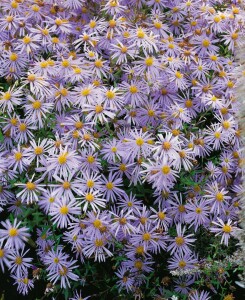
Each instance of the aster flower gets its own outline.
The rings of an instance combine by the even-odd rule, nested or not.
[[[28,250],[24,252],[24,248],[22,248],[21,252],[18,250],[17,250],[11,254],[9,258],[9,264],[10,262],[9,271],[10,269],[11,273],[15,273],[16,271],[17,276],[19,276],[21,277],[22,275],[27,273],[29,267],[30,269],[31,265],[30,263],[31,263],[33,259],[29,257],[23,257],[30,251]]]
[[[81,192],[82,196],[84,196],[80,199],[82,199],[81,204],[83,204],[82,210],[85,212],[90,208],[95,212],[99,211],[100,208],[104,208],[106,204],[106,200],[102,198],[102,194],[100,191],[96,190],[97,191],[94,190],[87,192]]]
[[[68,172],[69,172],[76,169],[79,163],[77,152],[73,150],[71,151],[68,150],[68,146],[66,146],[63,150],[60,146],[60,150],[59,154],[55,154],[47,159],[48,165],[47,170],[48,172],[54,170],[54,175],[68,176]]]
[[[92,257],[90,256],[94,255],[94,261],[102,262],[105,261],[107,256],[109,257],[113,256],[112,252],[109,251],[106,246],[107,242],[105,239],[106,238],[96,238],[94,239],[88,240],[86,241],[86,245],[83,250],[86,257]]]
[[[59,200],[55,201],[51,208],[50,206],[50,211],[49,213],[52,218],[53,221],[58,227],[63,228],[67,227],[68,222],[75,219],[73,215],[77,215],[81,214],[81,211],[80,204],[73,199],[72,200],[64,197],[63,197]]]
[[[201,225],[205,226],[209,224],[209,217],[208,219],[209,214],[209,210],[210,210],[209,206],[206,205],[206,201],[204,200],[199,200],[201,201],[195,200],[192,202],[190,202],[185,205],[186,212],[185,217],[185,222],[189,224],[191,225],[189,226],[194,226],[194,230],[197,231],[198,227]]]
[[[76,261],[67,261],[64,266],[63,264],[59,270],[51,270],[48,274],[48,279],[54,284],[58,281],[60,281],[61,288],[65,288],[70,287],[70,280],[74,281],[78,281],[79,277],[79,276],[73,273],[73,269],[77,268],[76,263]]]
[[[18,275],[11,275],[11,277],[15,280],[14,285],[18,284],[17,285],[17,291],[22,294],[25,295],[26,295],[30,292],[28,291],[34,287],[33,280],[29,278],[27,273],[24,273],[26,274],[20,276]]]
[[[27,204],[35,202],[37,202],[39,198],[40,193],[45,191],[44,186],[46,185],[40,184],[38,183],[43,180],[41,179],[43,178],[37,179],[39,180],[32,182],[33,178],[26,183],[16,183],[15,185],[20,187],[24,187],[24,189],[16,195],[17,197],[21,199],[22,202],[26,202]],[[33,176],[34,178],[34,175]]]
[[[21,103],[21,98],[23,95],[23,94],[20,88],[18,89],[14,88],[16,87],[14,86],[11,87],[10,86],[6,92],[0,92],[0,106],[3,110],[4,111],[8,110],[6,111],[10,112],[14,110],[14,106],[20,105]]]
[[[193,255],[180,253],[176,252],[172,258],[168,261],[169,265],[168,267],[170,270],[173,269],[193,269],[195,265],[198,262],[196,257]]]
[[[14,219],[14,221],[12,225],[9,220],[3,221],[1,223],[4,228],[5,229],[0,229],[0,242],[5,241],[6,241],[5,246],[7,248],[14,248],[16,251],[20,248],[24,247],[24,243],[27,241],[30,236],[29,232],[28,234],[29,229],[25,227],[20,227],[21,223],[16,220],[18,219]]]
[[[221,244],[228,246],[228,243],[231,236],[235,236],[236,234],[236,232],[238,229],[232,221],[233,220],[228,219],[227,223],[224,223],[223,219],[217,218],[218,222],[212,221],[212,224],[217,226],[218,227],[213,227],[213,225],[210,229],[211,232],[216,233],[216,237],[218,235],[222,235],[221,242]]]
[[[167,249],[172,254],[176,251],[177,251],[182,254],[185,253],[190,254],[191,252],[190,248],[188,247],[197,239],[192,238],[193,236],[193,234],[191,234],[184,236],[185,230],[186,232],[186,227],[181,228],[181,224],[177,224],[176,228],[177,232],[177,237],[169,239],[170,243]]]

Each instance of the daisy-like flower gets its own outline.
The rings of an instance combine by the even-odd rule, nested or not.
[[[24,248],[22,248],[21,252],[18,250],[17,250],[10,255],[10,265],[9,270],[10,268],[11,273],[16,272],[17,276],[20,276],[26,273],[27,273],[28,269],[29,267],[30,269],[31,265],[30,263],[32,262],[33,258],[27,257],[23,257],[30,251],[28,250],[24,252]]]
[[[15,196],[21,199],[21,201],[27,203],[27,204],[31,203],[36,202],[39,200],[39,196],[41,192],[45,192],[44,184],[39,184],[39,182],[43,180],[42,178],[38,179],[39,180],[33,182],[32,180],[33,178],[26,183],[17,183],[14,185],[25,188]],[[34,175],[33,176],[34,178]]]
[[[193,255],[189,254],[185,254],[176,252],[174,255],[168,262],[169,263],[168,267],[170,270],[177,269],[193,269],[195,265],[198,261],[196,257]]]
[[[18,284],[17,285],[17,291],[22,294],[25,295],[26,295],[30,292],[28,291],[34,287],[33,280],[29,278],[28,277],[28,273],[24,273],[26,274],[21,274],[21,276],[17,275],[11,275],[11,277],[15,280],[14,285]]]
[[[6,92],[0,92],[0,106],[4,112],[5,111],[10,112],[14,110],[14,106],[20,105],[22,100],[21,99],[22,95],[23,97],[23,93],[20,88],[16,89],[15,86],[12,86],[11,88],[10,86]]]
[[[38,123],[38,127],[41,128],[43,127],[43,120],[46,119],[47,115],[51,110],[53,106],[53,104],[51,103],[45,103],[44,100],[39,97],[39,99],[38,100],[29,95],[28,97],[27,95],[27,104],[25,105],[26,115],[27,116],[31,119],[34,124]]]
[[[197,230],[200,225],[204,225],[204,226],[208,225],[210,220],[209,220],[208,216],[209,216],[210,207],[207,205],[206,200],[199,200],[201,201],[195,200],[197,201],[189,202],[185,205],[186,212],[185,217],[185,222],[190,224],[190,226],[194,226],[194,230],[197,231]]]
[[[73,260],[65,262],[65,265],[62,265],[59,270],[50,270],[48,274],[48,279],[54,284],[59,281],[60,281],[61,288],[65,288],[64,289],[68,287],[70,288],[70,280],[74,281],[78,281],[79,280],[79,276],[78,275],[73,273],[73,270],[79,266],[75,265],[77,261],[71,261]]]
[[[108,250],[106,246],[107,242],[105,238],[96,238],[94,239],[86,240],[86,244],[83,250],[84,254],[87,257],[92,257],[90,256],[94,255],[94,261],[103,262],[106,260],[106,257],[110,257],[113,256],[113,253]]]
[[[47,167],[47,171],[54,171],[54,175],[66,176],[67,177],[68,176],[68,172],[72,172],[72,171],[77,169],[79,164],[79,158],[75,150],[69,151],[67,144],[64,149],[60,148],[59,154],[54,154],[50,157],[47,158],[47,162],[48,166]]]
[[[100,210],[100,208],[104,208],[106,204],[106,200],[102,198],[103,196],[101,192],[99,191],[91,190],[93,191],[85,192],[81,192],[81,193],[83,197],[81,203],[83,206],[82,210],[85,212],[91,207],[94,212],[96,212]]]
[[[123,234],[123,236],[129,235],[130,234],[135,233],[135,226],[132,225],[133,221],[136,219],[133,215],[132,211],[130,210],[129,210],[126,212],[125,213],[122,209],[119,213],[118,210],[116,213],[112,212],[111,211],[112,217],[112,221],[111,228],[113,231],[116,238],[119,234],[119,238],[122,232]]]
[[[174,183],[176,180],[177,174],[178,172],[172,169],[173,165],[173,162],[168,160],[167,156],[163,156],[162,159],[161,159],[156,162],[150,161],[150,163],[142,163],[143,167],[147,168],[140,173],[146,173],[145,179],[143,180],[146,180],[151,183],[153,187],[160,191],[164,190],[168,191],[173,187]]]
[[[169,252],[170,250],[170,254],[172,254],[176,251],[178,251],[178,253],[185,254],[183,253],[190,254],[191,252],[189,246],[192,246],[192,243],[197,239],[192,238],[193,236],[193,234],[191,234],[184,236],[185,230],[186,232],[186,227],[181,228],[181,224],[177,224],[176,228],[177,232],[177,236],[174,238],[170,238],[169,241],[170,243],[167,249]]]
[[[158,141],[156,141],[154,148],[153,148],[155,152],[156,157],[160,157],[165,155],[169,157],[170,158],[175,158],[181,150],[181,146],[180,148],[181,143],[178,136],[173,136],[173,134],[171,133],[166,133],[166,134],[165,138],[162,134],[158,134]]]
[[[204,190],[206,194],[205,193],[204,198],[208,199],[206,201],[211,207],[210,213],[214,213],[212,212],[216,213],[217,212],[218,214],[224,211],[224,206],[226,202],[232,198],[226,194],[228,194],[228,191],[224,188],[220,188],[217,182],[215,180],[213,183],[209,184],[207,184],[207,188]]]
[[[125,145],[126,150],[128,154],[127,158],[133,159],[137,157],[138,158],[141,156],[146,157],[150,154],[153,147],[153,145],[148,141],[152,141],[152,135],[149,133],[141,131],[143,130],[138,131],[136,128],[134,131],[132,129],[123,141]]]
[[[120,85],[119,84],[121,90],[124,92],[124,100],[126,104],[130,104],[133,107],[139,106],[147,101],[147,96],[149,93],[149,88],[147,84],[143,81],[139,81],[133,80],[130,82],[123,81]]]
[[[104,198],[108,201],[110,201],[115,202],[116,198],[125,195],[125,191],[121,188],[123,186],[123,182],[121,178],[117,178],[117,176],[114,172],[114,175],[111,171],[108,176],[108,180],[105,176],[102,175],[101,186],[100,191],[103,192],[103,198]]]
[[[212,221],[212,224],[218,226],[216,227],[210,227],[210,231],[217,234],[215,236],[222,235],[221,242],[221,244],[228,246],[228,243],[231,236],[235,236],[237,231],[239,230],[232,221],[231,219],[228,219],[227,223],[224,223],[223,219],[217,218],[218,222]]]
[[[80,205],[76,200],[72,199],[73,200],[63,197],[61,197],[61,199],[56,201],[51,208],[49,213],[52,218],[52,221],[60,228],[66,228],[68,224],[71,220],[75,220],[75,219],[74,215],[78,215],[81,214],[81,209]]]
[[[112,54],[111,58],[114,59],[116,59],[116,64],[120,64],[125,63],[127,62],[127,58],[130,57],[132,59],[136,56],[137,52],[137,50],[135,50],[135,46],[133,45],[126,45],[117,40],[117,44],[112,44],[113,49],[112,50]]]
[[[9,220],[3,221],[1,222],[2,226],[6,229],[0,229],[0,242],[2,241],[6,241],[5,246],[7,248],[13,248],[17,250],[24,247],[25,243],[31,235],[28,233],[29,229],[25,227],[20,227],[21,223],[16,220],[18,219],[14,219],[14,221],[12,225]]]
[[[133,288],[134,280],[134,278],[131,274],[130,269],[125,267],[126,266],[121,266],[115,273],[119,279],[117,282],[117,286],[118,286],[120,292],[124,287],[129,293]]]

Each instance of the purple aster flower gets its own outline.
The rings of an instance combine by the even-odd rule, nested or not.
[[[193,202],[189,202],[185,205],[186,213],[184,219],[185,217],[185,222],[191,226],[194,226],[195,233],[196,232],[199,226],[202,225],[206,227],[209,223],[210,221],[208,217],[210,213],[210,207],[209,207],[204,199],[199,201],[196,199],[195,198]]]
[[[71,261],[73,260],[65,262],[65,265],[61,265],[61,267],[57,270],[50,270],[48,274],[48,279],[54,284],[59,281],[60,281],[61,288],[65,288],[69,287],[70,289],[70,280],[74,281],[78,281],[79,280],[79,276],[73,273],[73,270],[79,266],[76,265],[76,261]]]
[[[78,215],[81,214],[81,210],[80,203],[79,203],[74,199],[70,199],[63,197],[60,198],[60,199],[55,202],[54,203],[50,209],[49,213],[52,218],[52,220],[59,228],[63,228],[67,227],[67,226],[70,221],[75,219],[74,215]]]
[[[169,252],[170,250],[170,254],[172,254],[176,251],[177,251],[182,254],[184,253],[189,254],[191,253],[189,246],[192,246],[192,244],[196,239],[190,237],[193,237],[193,234],[191,234],[184,236],[186,229],[185,227],[181,228],[181,224],[177,224],[176,228],[177,232],[177,236],[174,238],[170,238],[169,241],[170,243],[167,249]]]
[[[233,224],[232,220],[228,219],[227,223],[224,223],[223,219],[217,218],[218,222],[212,221],[212,224],[216,225],[218,227],[212,227],[211,226],[210,231],[216,233],[216,237],[218,235],[222,235],[221,242],[221,244],[228,246],[228,243],[231,236],[235,236],[237,231],[240,230]]]
[[[9,269],[12,272],[10,273],[15,273],[16,271],[17,276],[19,276],[21,277],[22,275],[27,273],[29,267],[30,269],[31,265],[30,263],[32,262],[33,258],[27,257],[23,257],[30,251],[28,250],[24,252],[24,248],[23,247],[20,253],[20,250],[17,250],[10,254],[9,261],[10,264]]]
[[[192,254],[185,254],[176,252],[172,258],[167,262],[169,263],[168,267],[170,270],[177,269],[193,269],[198,262],[197,258]]]
[[[26,242],[30,236],[30,234],[26,231],[29,231],[29,229],[25,227],[20,227],[21,223],[16,220],[18,219],[14,219],[14,221],[12,225],[9,220],[3,221],[1,223],[5,229],[0,229],[0,242],[6,240],[5,247],[8,248],[14,248],[17,250],[20,248],[24,247],[24,242]]]

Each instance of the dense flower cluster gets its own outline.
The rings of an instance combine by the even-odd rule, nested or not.
[[[44,269],[42,274],[51,285],[51,292],[57,284],[62,288],[70,287],[75,282],[81,282],[83,274],[78,270],[87,260],[104,263],[115,257],[122,258],[115,268],[118,289],[136,294],[146,281],[147,275],[155,269],[160,257],[168,256],[167,264],[160,267],[170,270],[188,270],[196,268],[201,259],[195,245],[200,235],[217,236],[221,244],[228,246],[229,241],[237,232],[242,166],[244,159],[241,151],[240,130],[235,116],[240,107],[234,93],[237,82],[235,74],[245,75],[245,71],[234,59],[235,50],[244,35],[244,13],[238,1],[206,0],[92,0],[44,0],[2,0],[0,4],[0,63],[1,69],[0,114],[2,134],[0,138],[0,208],[2,221],[0,231],[0,264],[2,271],[9,271],[20,293],[27,294],[38,279],[35,270]],[[176,294],[189,295],[189,299],[211,299],[210,292],[193,290],[192,285],[200,277],[198,273],[180,276],[172,283]],[[31,257],[28,247],[34,244],[37,257]],[[82,298],[79,287],[70,300]],[[41,218],[36,223],[32,220],[34,213]]]

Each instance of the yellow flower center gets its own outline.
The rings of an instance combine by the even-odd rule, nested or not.
[[[198,215],[199,214],[203,211],[202,210],[199,206],[198,209],[197,207],[195,211]]]
[[[171,143],[167,141],[165,141],[164,143],[163,141],[162,148],[165,150],[169,150],[171,147]]]
[[[143,265],[142,261],[138,260],[136,260],[134,264],[135,268],[138,268],[136,269],[141,270],[143,266]]]
[[[96,60],[94,63],[95,67],[100,68],[104,67],[103,66],[103,62],[100,60]]]
[[[95,158],[91,155],[89,155],[87,158],[88,163],[92,164],[93,162],[94,164]]]
[[[11,93],[9,92],[7,92],[3,94],[3,99],[7,101],[11,99]]]
[[[8,16],[4,19],[9,23],[11,23],[14,19],[14,17],[12,16]]]
[[[136,145],[140,147],[141,146],[144,144],[144,140],[143,139],[139,137],[139,138],[136,139]]]
[[[186,266],[186,262],[182,260],[178,262],[180,263],[178,264],[180,268],[184,268]]]
[[[94,227],[98,229],[99,228],[100,228],[102,224],[101,220],[97,219],[93,222]]]
[[[13,61],[17,61],[18,59],[18,54],[14,53],[11,53],[9,57],[10,60]]]
[[[112,190],[114,188],[114,184],[111,182],[110,182],[106,183],[106,185],[107,189]]]
[[[154,61],[154,58],[152,57],[147,57],[145,60],[146,67],[147,65],[148,67],[153,65]]]
[[[166,216],[167,215],[163,212],[159,212],[158,215],[158,217],[160,220],[164,220]]]
[[[4,249],[0,249],[0,258],[4,257],[4,256],[5,252],[4,254]]]
[[[91,94],[91,89],[90,88],[86,88],[82,90],[81,93],[82,96],[87,96]]]
[[[144,247],[142,246],[137,246],[136,251],[135,250],[136,254],[141,255],[145,254],[144,253]]]
[[[227,225],[222,226],[224,227],[222,228],[223,232],[228,233],[230,233],[232,231],[232,227],[231,226],[226,224]]]
[[[63,60],[61,63],[62,66],[66,68],[70,66],[70,64],[69,60]]]
[[[35,190],[36,186],[36,184],[32,182],[27,182],[26,184],[26,188],[29,190]]]
[[[220,202],[222,202],[224,199],[224,195],[223,194],[219,192],[219,193],[216,194],[216,200]]]
[[[104,109],[103,106],[99,105],[96,105],[95,108],[95,113],[97,114],[101,113]]]
[[[18,235],[18,231],[17,228],[12,227],[12,228],[9,229],[9,235],[10,237],[14,237]]]
[[[152,117],[155,116],[155,111],[150,109],[150,110],[147,111],[148,116]]]
[[[70,182],[66,181],[65,182],[64,181],[62,185],[64,189],[70,189],[71,185]]]
[[[22,40],[24,44],[29,44],[31,42],[31,38],[29,36],[25,36]]]
[[[151,234],[149,233],[144,233],[142,237],[144,241],[149,241],[151,238]]]
[[[21,152],[16,152],[15,155],[15,159],[16,161],[20,161],[22,157],[23,156]]]
[[[69,211],[69,208],[65,205],[60,208],[60,213],[63,215],[67,215]]]
[[[162,167],[162,173],[166,175],[170,173],[170,169],[171,170],[169,166],[166,165]]]
[[[19,256],[17,256],[15,260],[15,262],[17,265],[21,265],[22,263],[22,258]]]
[[[205,38],[202,42],[203,47],[208,48],[210,44],[210,41],[206,39]]]
[[[175,73],[175,77],[178,79],[182,79],[183,78],[183,74],[178,71]]]
[[[41,101],[37,100],[32,103],[32,107],[37,110],[38,109],[40,109],[42,105]]]
[[[27,78],[28,80],[28,81],[32,82],[35,81],[36,77],[34,74],[29,74]]]
[[[85,199],[89,202],[93,202],[94,200],[94,195],[90,193],[87,193],[85,197]]]
[[[142,29],[138,29],[137,32],[137,37],[141,39],[143,39],[145,36],[145,34],[143,30]]]
[[[115,97],[115,92],[114,92],[110,90],[106,92],[106,97],[111,100],[112,99],[116,98]]]
[[[184,242],[184,238],[179,236],[180,237],[176,237],[175,240],[176,244],[179,246],[183,245],[185,241]]]
[[[22,132],[26,131],[27,127],[28,126],[24,123],[20,123],[19,126],[19,130]]]
[[[62,276],[65,276],[68,272],[68,268],[64,266],[61,267],[63,268],[59,270],[59,274]]]
[[[94,187],[94,181],[92,180],[87,180],[87,183],[86,184],[88,188],[90,188]]]
[[[55,199],[54,197],[50,197],[49,200],[50,203],[52,203],[56,200]]]
[[[102,239],[95,239],[95,242],[94,243],[96,247],[101,247],[105,244],[104,243]]]
[[[138,90],[137,86],[133,85],[131,87],[130,85],[129,91],[133,94],[137,93],[138,91]]]
[[[58,158],[58,163],[61,165],[66,163],[67,161],[67,153],[63,153],[65,154],[61,154]]]
[[[185,206],[183,205],[179,205],[178,208],[179,212],[181,212],[182,213],[186,211]]]
[[[124,172],[128,169],[127,168],[125,164],[121,164],[119,167],[120,170]]]
[[[126,52],[127,54],[128,48],[126,46],[122,46],[121,48],[121,52],[125,54]]]

